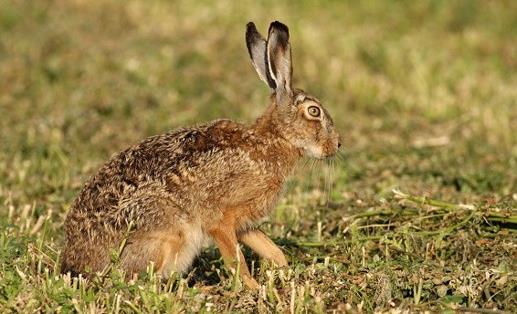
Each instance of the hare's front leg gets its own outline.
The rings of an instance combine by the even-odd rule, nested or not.
[[[211,230],[209,233],[213,239],[217,246],[222,256],[226,266],[231,269],[235,269],[237,260],[240,268],[240,273],[244,283],[250,288],[254,289],[258,289],[260,287],[256,280],[252,278],[249,271],[243,255],[239,247],[236,235],[234,230],[231,230],[220,228]]]
[[[287,260],[284,254],[280,248],[265,234],[261,230],[257,229],[251,229],[253,230],[248,230],[243,233],[239,235],[239,240],[243,243],[249,247],[254,251],[260,256],[264,258],[269,259],[276,263],[279,266],[287,266],[288,264]]]

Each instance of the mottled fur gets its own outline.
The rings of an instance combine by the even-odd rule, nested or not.
[[[243,278],[248,287],[257,287],[257,283],[250,275],[237,243],[241,242],[249,246],[263,257],[271,259],[281,266],[288,264],[283,253],[268,237],[255,227],[274,207],[284,182],[298,159],[305,154],[320,158],[334,154],[339,146],[339,138],[327,113],[316,99],[290,86],[290,51],[287,28],[275,21],[270,28],[269,40],[275,31],[284,32],[276,39],[277,45],[273,50],[279,53],[272,62],[285,62],[276,69],[284,69],[282,73],[271,73],[273,78],[284,77],[283,81],[276,81],[270,104],[265,113],[252,125],[245,125],[227,120],[221,120],[148,138],[142,142],[121,152],[108,161],[84,187],[74,202],[65,222],[66,241],[62,255],[62,271],[87,274],[100,271],[110,263],[110,250],[118,248],[127,233],[130,222],[133,227],[121,256],[121,263],[128,275],[144,271],[151,261],[165,277],[172,271],[186,271],[204,244],[211,240],[215,242],[228,266],[232,268],[239,259]],[[247,42],[250,53],[260,77],[267,82],[269,76],[259,71],[269,71],[267,60],[254,59],[251,48],[266,47],[265,41],[252,25],[248,25]],[[309,115],[307,107],[319,107],[320,117]],[[289,54],[289,60],[281,59]]]

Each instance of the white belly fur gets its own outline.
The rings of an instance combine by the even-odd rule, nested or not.
[[[171,254],[164,263],[161,272],[162,276],[166,278],[169,277],[172,272],[176,272],[183,273],[189,270],[193,261],[199,254],[204,247],[210,244],[210,238],[202,229],[199,225],[194,225],[192,224],[184,227],[183,231],[185,242],[179,251],[174,254]]]

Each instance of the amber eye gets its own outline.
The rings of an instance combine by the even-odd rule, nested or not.
[[[307,110],[310,116],[315,117],[319,117],[320,115],[320,109],[318,107],[314,106],[309,106]]]

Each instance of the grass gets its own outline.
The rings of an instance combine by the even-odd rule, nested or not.
[[[517,311],[517,48],[517,7],[515,1],[366,1],[362,2],[264,1],[44,1],[0,1],[0,312],[187,312],[228,311],[288,312],[461,311],[492,313]],[[249,62],[244,42],[244,25],[253,19],[264,33],[272,19],[279,19],[291,27],[295,83],[323,99],[344,138],[344,158],[325,163],[302,162],[273,215],[261,226],[284,249],[290,260],[290,268],[278,269],[245,251],[262,288],[258,293],[242,290],[238,278],[225,270],[216,249],[207,247],[190,274],[161,282],[151,269],[138,281],[124,282],[117,268],[117,253],[111,266],[98,280],[90,281],[59,275],[59,254],[63,240],[63,221],[70,204],[87,178],[114,153],[150,135],[221,117],[250,121],[262,111],[269,91],[257,78]]]

